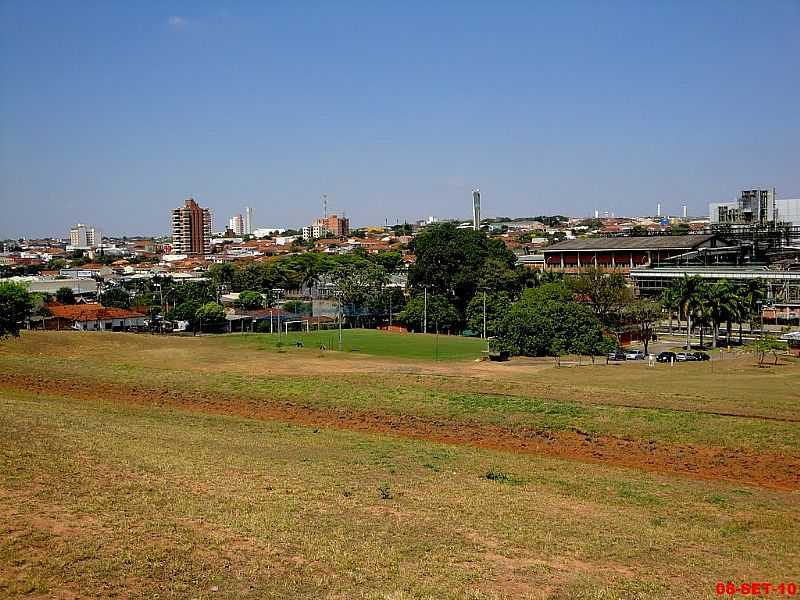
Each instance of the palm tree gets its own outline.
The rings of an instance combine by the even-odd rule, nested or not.
[[[660,297],[662,306],[669,312],[669,333],[672,334],[673,330],[673,312],[678,306],[677,288],[671,286],[662,290],[661,297]]]
[[[713,322],[714,300],[711,293],[711,288],[705,280],[700,287],[694,303],[694,310],[692,311],[695,323],[699,326],[700,342],[700,349],[704,348],[704,338],[705,328]]]
[[[752,326],[753,318],[761,312],[761,307],[767,295],[766,287],[762,279],[749,279],[745,285],[742,293],[745,304],[747,308],[747,316],[750,321],[752,331]]]
[[[727,321],[728,325],[728,341],[730,337],[730,326],[732,315],[736,314],[737,307],[736,304],[737,296],[735,287],[730,284],[727,280],[723,279],[708,287],[707,299],[709,316],[711,321],[713,334],[712,347],[716,349],[720,325],[723,321]]]
[[[701,277],[696,275],[690,276],[685,273],[683,278],[677,281],[676,289],[678,305],[682,313],[686,316],[687,322],[687,326],[686,345],[687,349],[691,348],[690,338],[692,326],[692,314],[696,309],[703,290],[704,283]]]

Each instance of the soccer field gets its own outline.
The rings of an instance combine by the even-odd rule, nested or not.
[[[391,357],[405,359],[436,360],[467,360],[485,356],[486,342],[480,339],[453,335],[419,334],[387,332],[367,329],[342,329],[342,351],[350,353],[361,353],[381,357]],[[335,329],[307,332],[290,332],[286,334],[252,334],[230,335],[231,343],[266,349],[277,349],[280,341],[286,351],[296,348],[297,342],[302,342],[304,349],[319,350],[323,345],[327,351],[339,351],[339,331]]]

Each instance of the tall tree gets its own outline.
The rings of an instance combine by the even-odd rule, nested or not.
[[[704,283],[702,278],[696,275],[692,276],[684,275],[684,277],[678,280],[675,284],[676,293],[680,309],[686,318],[687,324],[686,346],[687,350],[691,348],[691,343],[690,339],[692,326],[692,315],[696,310],[703,294]]]
[[[589,267],[582,270],[572,282],[573,289],[579,298],[587,302],[595,314],[606,327],[615,329],[621,321],[622,310],[633,298],[632,293],[625,280],[624,276],[618,271],[608,272],[596,267]]]
[[[668,311],[669,325],[669,333],[672,334],[673,330],[673,313],[678,307],[678,299],[676,289],[672,287],[668,287],[661,291],[660,300],[662,307]]]
[[[721,323],[728,322],[727,334],[728,342],[730,338],[730,324],[737,312],[738,295],[735,287],[726,280],[722,279],[707,287],[707,294],[708,310],[712,325],[712,332],[713,338],[712,345],[713,349],[717,347],[717,340]]]
[[[358,324],[363,308],[368,302],[370,298],[381,294],[383,288],[388,281],[388,276],[384,268],[379,265],[368,262],[364,265],[346,264],[341,266],[332,272],[331,277],[333,282],[341,296],[342,303],[347,309],[348,319]]]
[[[18,337],[21,326],[30,315],[34,305],[34,301],[32,296],[24,286],[15,283],[5,282],[0,282],[0,338],[11,336]]]
[[[569,289],[563,284],[547,284],[538,288],[532,288],[524,292],[521,299],[513,305],[499,326],[499,334],[495,346],[518,355],[533,356],[553,356],[557,358],[566,353],[594,354],[604,348],[607,343],[604,335],[602,323],[589,306],[572,301]]]
[[[742,293],[748,313],[748,318],[752,330],[754,326],[754,320],[761,315],[763,308],[763,304],[767,296],[766,286],[763,280],[753,279],[749,279],[745,285]]]
[[[648,354],[648,346],[653,336],[654,326],[662,317],[662,307],[660,303],[651,300],[643,299],[632,301],[625,311],[630,319],[635,323],[638,330],[639,336],[644,345],[644,352]]]
[[[487,259],[495,260],[509,269],[514,269],[517,257],[507,249],[501,240],[489,239],[484,232],[467,229],[458,229],[454,223],[440,223],[428,227],[410,242],[410,250],[416,255],[416,263],[409,268],[409,285],[417,293],[426,287],[433,293],[445,296],[451,300],[462,315],[469,301],[481,285],[481,277],[489,275],[483,270]]]
[[[398,321],[404,324],[414,331],[423,332],[427,321],[427,331],[437,331],[441,328],[448,328],[453,329],[459,325],[461,318],[458,312],[451,302],[444,295],[431,293],[427,295],[427,303],[423,294],[414,295],[398,315]]]
[[[217,288],[217,289],[220,294],[223,289],[230,289],[236,270],[234,263],[226,262],[212,264],[209,270],[209,275]]]
[[[496,335],[502,320],[512,307],[511,298],[507,292],[484,293],[480,289],[470,302],[466,310],[467,326],[473,331],[479,333],[483,332],[485,318],[487,337],[492,337]]]

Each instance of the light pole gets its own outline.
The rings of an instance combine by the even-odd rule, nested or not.
[[[424,287],[424,314],[423,329],[423,333],[426,334],[427,332],[427,287],[428,286]]]
[[[342,303],[342,295],[340,290],[335,293],[339,301],[338,314],[338,348],[340,352],[343,350],[342,327],[343,310]]]
[[[483,293],[483,338],[487,340],[487,328],[486,305],[486,291],[484,288]]]

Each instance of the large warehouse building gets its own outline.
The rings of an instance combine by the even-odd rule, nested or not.
[[[637,237],[619,237],[587,238],[564,241],[545,248],[543,252],[545,259],[545,268],[570,272],[576,272],[582,268],[593,266],[627,272],[634,268],[650,266],[682,255],[707,249],[729,247],[728,243],[723,241],[713,234],[696,234],[677,236],[664,235]]]

